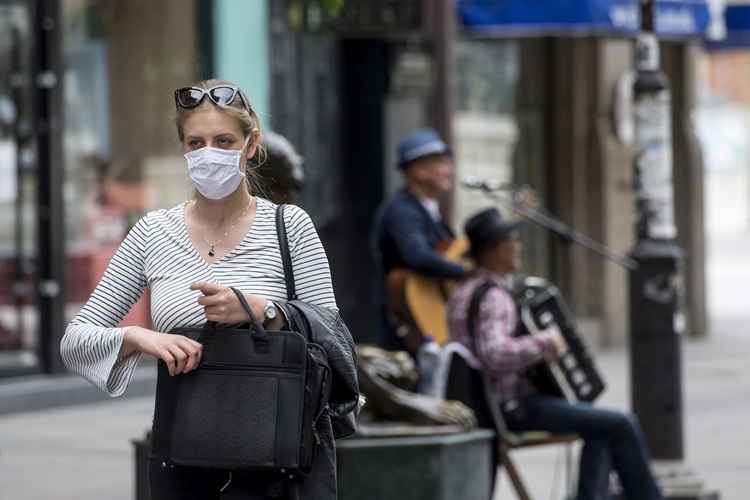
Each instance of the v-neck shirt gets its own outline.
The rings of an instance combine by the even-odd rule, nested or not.
[[[117,359],[125,329],[116,327],[143,293],[146,287],[150,288],[151,317],[154,331],[166,332],[178,326],[189,327],[200,326],[206,322],[203,307],[197,301],[202,292],[189,290],[193,282],[213,282],[278,301],[286,301],[286,285],[276,231],[275,218],[276,204],[258,197],[253,224],[237,246],[212,263],[206,262],[190,240],[185,222],[184,202],[172,208],[150,212],[137,222],[116,251],[99,283],[84,306],[68,326],[61,343],[61,352],[67,365],[113,397],[123,393],[141,356],[137,352],[124,359]],[[284,213],[298,296],[301,300],[332,309],[337,308],[326,254],[310,217],[303,209],[289,204]]]

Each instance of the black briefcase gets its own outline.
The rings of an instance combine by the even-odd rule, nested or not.
[[[222,328],[210,321],[204,328],[177,328],[169,332],[191,338],[203,344],[202,360],[198,368],[186,374],[170,376],[165,363],[159,360],[155,414],[152,435],[152,455],[174,464],[240,470],[274,470],[292,475],[309,473],[318,439],[315,427],[317,420],[325,410],[330,390],[330,370],[324,350],[299,333],[291,331],[266,331],[253,315],[242,293],[233,289],[252,321],[245,329]]]

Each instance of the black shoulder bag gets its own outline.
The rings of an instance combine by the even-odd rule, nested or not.
[[[203,355],[199,367],[186,374],[170,376],[165,363],[159,360],[155,412],[152,435],[152,454],[174,464],[226,469],[275,471],[293,476],[309,474],[319,439],[315,424],[324,411],[330,392],[330,369],[323,348],[296,331],[267,331],[254,316],[242,292],[232,288],[251,320],[246,328],[220,328],[211,321],[202,328],[176,328],[168,333],[184,335],[203,344]]]
[[[285,277],[285,281],[287,288],[287,300],[291,302],[299,300],[297,296],[293,266],[289,248],[286,228],[284,220],[284,204],[279,204],[276,210],[275,221],[279,246]],[[332,430],[334,437],[338,439],[348,437],[356,433],[358,427],[357,422],[357,418],[359,411],[359,399],[349,408],[339,412],[335,411],[327,405],[330,387],[326,395],[326,407],[330,413]],[[320,373],[314,376],[319,379],[324,374]],[[325,352],[323,352],[323,357],[327,359]],[[330,370],[324,375],[330,375]]]

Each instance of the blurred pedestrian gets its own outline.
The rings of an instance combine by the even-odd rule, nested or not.
[[[153,211],[141,218],[121,243],[94,292],[68,327],[60,347],[65,363],[113,398],[123,394],[142,355],[152,356],[165,363],[171,376],[181,376],[199,367],[203,345],[185,336],[163,333],[178,327],[200,327],[208,321],[233,325],[250,321],[230,286],[242,291],[255,317],[262,319],[269,331],[281,330],[287,325],[283,309],[287,291],[275,225],[276,204],[255,194],[248,179],[254,166],[263,163],[260,122],[247,97],[230,81],[208,80],[175,91],[177,132],[187,164],[187,172],[196,189],[193,198],[174,207]],[[288,493],[282,472],[254,473],[180,466],[152,453],[149,465],[152,499],[285,498]],[[327,257],[309,215],[301,208],[290,205],[284,214],[299,300],[337,311]],[[335,499],[335,462],[330,421],[326,416],[319,421],[320,444],[311,474],[298,489],[303,498]],[[147,287],[151,289],[152,330],[137,326],[118,328],[118,324]]]
[[[264,197],[276,203],[294,203],[298,193],[304,183],[303,159],[288,139],[280,134],[267,130],[263,135],[261,143],[267,156],[264,161],[254,168],[251,179],[256,185],[256,191],[263,193]]]

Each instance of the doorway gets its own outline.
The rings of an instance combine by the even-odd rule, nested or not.
[[[348,207],[343,218],[346,229],[340,235],[345,239],[337,245],[338,259],[334,264],[338,301],[358,343],[372,343],[376,341],[380,324],[379,301],[380,278],[377,273],[370,246],[370,235],[375,214],[384,197],[386,132],[385,105],[389,84],[391,47],[386,41],[373,39],[354,40],[343,39],[339,43],[339,51],[342,68],[341,75],[341,185],[344,194],[342,202]]]

